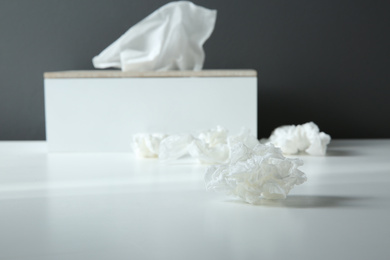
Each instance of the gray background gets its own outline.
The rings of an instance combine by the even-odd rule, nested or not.
[[[257,70],[259,75],[259,137],[267,137],[275,127],[285,124],[298,124],[313,121],[334,138],[390,138],[390,126],[388,112],[390,108],[389,47],[390,1],[334,0],[242,0],[238,1],[220,0],[200,0],[193,3],[218,10],[218,16],[215,31],[205,45],[206,56],[205,69],[219,69],[252,68]],[[91,58],[97,54],[137,22],[168,1],[152,0],[103,0],[0,0],[0,140],[14,140],[45,139],[45,128],[43,86],[43,71],[93,69]]]

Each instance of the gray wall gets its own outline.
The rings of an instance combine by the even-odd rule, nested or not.
[[[345,0],[200,0],[193,3],[219,10],[215,31],[205,45],[206,56],[205,69],[254,68],[259,72],[259,137],[268,136],[273,128],[285,124],[297,124],[313,121],[334,138],[390,138],[390,125],[388,113],[390,106],[389,47],[390,1]],[[168,1],[156,0],[60,0],[0,0],[0,140],[45,139],[43,87],[43,71],[93,69],[91,59],[135,23]]]

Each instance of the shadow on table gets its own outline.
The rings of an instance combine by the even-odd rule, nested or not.
[[[356,151],[346,150],[333,150],[329,149],[326,153],[326,156],[329,157],[338,157],[351,156],[355,156],[360,155],[362,154]]]
[[[369,198],[359,197],[335,196],[319,196],[321,195],[315,196],[292,195],[283,200],[263,200],[257,205],[272,206],[280,207],[303,208],[323,208],[346,207],[351,207],[359,205],[362,206],[361,202]]]
[[[292,195],[283,200],[269,200],[263,199],[254,205],[259,206],[276,207],[299,208],[326,208],[349,207],[359,207],[363,206],[362,202],[366,200],[371,199],[366,197],[358,197],[336,196],[324,196],[318,195],[316,196]],[[229,202],[241,203],[246,204],[245,202],[241,201],[230,200]]]

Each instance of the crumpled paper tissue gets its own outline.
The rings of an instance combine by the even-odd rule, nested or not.
[[[262,198],[267,199],[285,199],[287,195],[294,186],[304,183],[307,179],[304,173],[297,168],[303,164],[303,161],[299,159],[293,159],[285,158],[280,149],[275,147],[271,144],[264,145],[259,143],[254,146],[248,146],[244,143],[238,142],[231,147],[231,156],[228,163],[209,167],[206,172],[205,177],[206,188],[209,190],[220,191],[229,195],[233,195],[251,204],[257,204]]]
[[[320,132],[319,128],[314,122],[310,122],[300,125],[288,125],[279,127],[274,130],[268,140],[261,141],[266,143],[268,142],[273,144],[277,147],[280,147],[284,154],[297,154],[301,152],[305,152],[310,155],[322,156],[326,154],[327,146],[330,143],[331,137],[327,134],[323,132]]]
[[[160,148],[160,144],[163,139],[168,135],[164,134],[157,133],[155,134],[137,134],[133,136],[133,144],[132,142],[133,149],[137,157],[146,158],[157,158],[159,153]]]
[[[198,133],[193,136],[193,140],[189,147],[188,152],[192,157],[197,159],[200,163],[211,164],[218,163],[222,163],[226,161],[229,155],[229,151],[227,146],[228,130],[221,126],[218,126],[215,128],[204,131]],[[164,157],[164,154],[161,155]]]
[[[98,55],[94,57],[92,61],[95,68],[110,68],[108,67],[120,68],[124,71],[145,71],[168,70],[201,70],[203,66],[205,55],[203,45],[212,33],[215,25],[216,17],[216,10],[212,10],[199,6],[187,1],[178,1],[169,3],[161,7],[132,27],[119,38]]]

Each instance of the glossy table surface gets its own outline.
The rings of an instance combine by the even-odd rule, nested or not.
[[[390,259],[390,140],[332,140],[326,157],[299,156],[306,164],[300,168],[307,174],[308,181],[292,190],[285,201],[264,201],[263,205],[252,206],[205,190],[203,176],[206,166],[194,164],[186,160],[164,165],[153,159],[138,160],[131,154],[47,154],[45,142],[6,141],[0,142],[0,259],[5,260],[110,259],[372,259]]]

